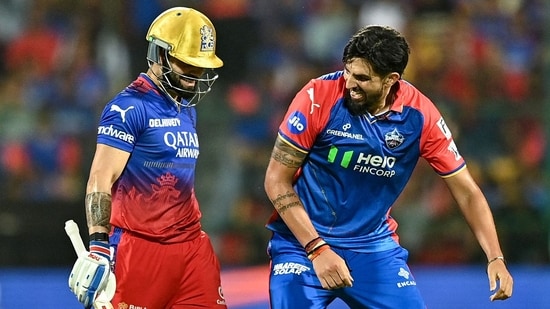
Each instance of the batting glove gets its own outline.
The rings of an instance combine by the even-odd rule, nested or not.
[[[77,298],[87,309],[92,307],[94,301],[100,292],[106,288],[110,272],[110,248],[108,243],[100,241],[90,241],[90,252],[86,255],[79,256],[73,267],[68,281],[70,290],[74,293]]]

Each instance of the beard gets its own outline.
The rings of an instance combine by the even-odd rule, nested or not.
[[[348,109],[352,115],[362,115],[368,112],[372,114],[380,107],[380,101],[383,95],[381,88],[379,91],[368,93],[360,89],[354,90],[361,93],[363,97],[361,100],[353,99],[350,94],[350,90],[347,90],[345,94],[345,105]]]
[[[173,72],[171,72],[165,75],[168,87],[167,88],[170,93],[174,96],[180,98],[184,98],[182,99],[188,100],[192,99],[195,95],[195,89],[193,88],[183,88],[180,83],[179,79],[179,75]]]

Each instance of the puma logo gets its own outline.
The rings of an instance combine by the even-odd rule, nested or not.
[[[127,111],[134,108],[134,106],[130,106],[126,109],[124,109],[124,110],[117,105],[116,104],[112,104],[110,110],[111,111],[119,112],[121,116],[123,124],[125,121],[125,116]]]
[[[313,114],[315,107],[320,108],[320,104],[316,104],[314,101],[314,92],[313,88],[309,88],[307,91],[308,94],[311,102],[310,114]]]

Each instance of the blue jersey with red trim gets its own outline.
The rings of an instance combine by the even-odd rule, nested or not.
[[[279,136],[298,150],[308,154],[296,177],[294,187],[318,233],[333,246],[363,252],[382,251],[398,247],[397,224],[390,214],[391,207],[405,187],[420,157],[424,158],[439,175],[446,177],[465,167],[465,162],[458,152],[450,132],[438,110],[430,100],[408,82],[400,80],[395,100],[389,112],[379,116],[351,114],[345,105],[345,82],[341,71],[312,80],[299,91],[290,106],[279,128]],[[281,218],[275,213],[266,226],[271,230],[283,233],[291,233]]]
[[[199,151],[199,145],[196,130],[196,110],[192,108],[182,108],[180,112],[171,100],[161,93],[147,75],[141,74],[135,81],[111,100],[103,110],[98,129],[97,142],[131,153],[126,167],[112,188],[112,205],[111,224],[152,240],[168,243],[188,240],[199,236],[201,228],[200,221],[201,215],[195,195],[194,186],[195,168]]]

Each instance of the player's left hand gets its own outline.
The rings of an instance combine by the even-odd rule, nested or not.
[[[506,266],[504,260],[499,259],[491,263],[487,266],[487,270],[490,287],[490,291],[497,291],[489,297],[491,301],[499,300],[503,300],[507,299],[512,296],[513,288],[513,279]],[[497,281],[498,283],[498,290],[497,287]]]

